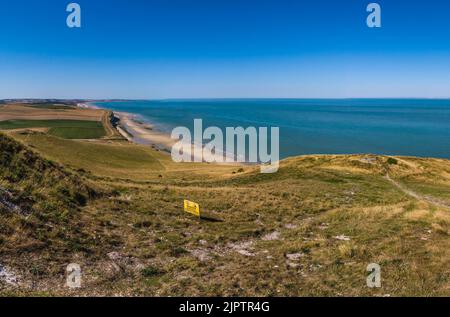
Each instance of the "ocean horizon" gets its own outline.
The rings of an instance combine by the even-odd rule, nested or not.
[[[169,134],[176,126],[185,126],[193,130],[193,119],[203,119],[203,127],[216,126],[223,129],[227,127],[280,127],[280,158],[311,154],[370,154],[450,158],[450,100],[446,99],[172,99],[170,100],[143,100],[95,102],[94,105],[116,111],[132,113],[142,120],[152,124],[156,129]]]

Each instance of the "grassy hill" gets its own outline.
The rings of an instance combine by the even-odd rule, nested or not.
[[[184,171],[187,179],[212,177],[226,173],[230,174],[240,168],[233,166],[216,166],[212,169],[210,164],[174,164],[167,153],[145,146],[135,145],[125,141],[88,141],[65,140],[51,136],[45,133],[33,132],[13,132],[12,136],[38,151],[44,156],[74,169],[88,172],[95,176],[122,179],[133,181],[153,181],[158,180],[160,175],[164,174],[171,179],[179,179],[179,171]]]
[[[80,211],[86,205],[87,201],[102,194],[97,186],[68,171],[61,166],[53,162],[42,158],[26,147],[4,135],[0,133],[0,253],[1,265],[7,265],[21,267],[30,272],[37,270],[43,274],[47,269],[54,273],[56,268],[50,268],[43,264],[48,257],[56,260],[62,258],[66,252],[70,252],[78,248],[89,248],[80,229]]]
[[[30,215],[4,210],[0,215],[0,264],[19,277],[16,287],[0,281],[0,293],[7,295],[27,294],[42,295],[183,295],[296,296],[301,295],[352,296],[449,295],[450,285],[450,216],[450,162],[446,160],[366,155],[308,156],[284,160],[277,174],[261,174],[253,166],[222,166],[211,164],[174,164],[166,153],[119,141],[78,141],[66,140],[39,133],[11,133],[17,141],[1,136],[2,169],[0,183],[11,193],[4,198],[28,211]],[[83,287],[77,291],[65,287],[65,266],[73,262],[80,264],[83,271]],[[366,286],[366,265],[377,262],[382,267],[382,289],[371,289]],[[182,211],[183,198],[199,202],[205,218],[200,220]]]

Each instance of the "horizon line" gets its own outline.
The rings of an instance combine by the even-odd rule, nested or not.
[[[20,97],[16,98],[0,98],[0,101],[11,101],[32,100],[30,101],[38,100],[61,101],[86,101],[90,102],[121,101],[159,101],[182,100],[384,100],[403,100],[407,99],[412,100],[450,100],[450,97],[189,97],[159,98],[77,98],[58,98],[50,97],[46,98],[26,97]]]

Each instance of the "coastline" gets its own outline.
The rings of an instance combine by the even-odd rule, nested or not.
[[[85,101],[76,105],[80,108],[101,109],[111,111],[116,118],[120,119],[119,123],[114,125],[116,130],[128,141],[134,143],[152,147],[170,154],[172,146],[179,140],[172,139],[170,134],[164,131],[158,130],[158,122],[153,122],[139,114],[132,113],[114,110],[102,105],[97,105],[95,101]],[[449,157],[438,155],[399,153],[382,153],[385,151],[368,151],[362,150],[360,151],[336,152],[330,151],[325,152],[313,151],[305,153],[292,154],[279,158],[281,160],[304,156],[337,155],[374,155],[398,157],[426,158],[450,160]],[[254,165],[254,163],[236,163],[233,156],[232,160],[235,164]],[[199,147],[204,145],[192,145],[192,149]],[[201,153],[200,148],[196,151],[192,151],[192,153]],[[217,153],[221,156],[232,157],[230,154],[224,155]],[[210,156],[210,159],[203,161],[214,161]],[[221,158],[216,161],[222,162]],[[220,163],[223,164],[231,164],[229,163]]]
[[[138,120],[138,116],[135,114],[125,112],[121,112],[113,111],[115,117],[119,119],[117,127],[119,131],[125,138],[131,142],[144,145],[149,145],[158,148],[162,150],[170,150],[173,145],[175,144],[175,140],[171,139],[170,135],[156,130],[154,128],[150,123],[145,123]]]
[[[161,150],[170,151],[171,147],[175,144],[175,140],[172,140],[168,134],[155,130],[153,126],[149,123],[138,120],[138,115],[132,113],[116,111],[98,106],[90,102],[83,103],[78,103],[77,107],[88,109],[101,109],[113,111],[113,116],[118,119],[118,123],[116,124],[116,128],[122,136],[130,142],[155,147]]]
[[[173,146],[179,140],[172,139],[170,134],[155,129],[154,126],[145,119],[141,119],[139,115],[131,113],[119,111],[115,111],[107,108],[103,108],[89,102],[87,103],[81,103],[77,104],[78,107],[88,109],[101,109],[113,111],[113,116],[119,120],[115,127],[124,138],[130,142],[151,147],[170,154]],[[203,153],[203,144],[193,144],[184,144],[183,147],[187,147],[191,146],[192,159],[196,162],[212,162],[216,161],[222,164],[240,164],[235,162],[234,161],[234,157],[227,153],[220,152],[213,154],[209,154]],[[224,158],[232,161],[231,163],[223,162]],[[202,153],[199,155],[196,153]]]

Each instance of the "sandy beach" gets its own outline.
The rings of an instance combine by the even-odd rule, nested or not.
[[[155,130],[151,124],[142,122],[138,120],[138,116],[132,113],[113,111],[115,117],[119,119],[117,129],[122,136],[131,142],[156,147],[162,150],[170,151],[171,148],[176,141],[171,139],[169,134]],[[104,109],[91,103],[78,103],[77,106],[86,109]]]
[[[130,141],[140,144],[149,145],[157,147],[161,149],[170,150],[173,145],[176,141],[172,139],[168,134],[155,130],[152,125],[138,121],[136,115],[128,113],[122,112],[114,112],[115,116],[120,119],[118,127],[119,132],[126,138]]]
[[[153,147],[165,152],[170,153],[173,145],[179,141],[173,138],[167,133],[155,129],[153,125],[147,122],[142,122],[137,115],[131,113],[114,111],[114,116],[120,120],[116,128],[120,134],[130,142]],[[223,163],[223,157],[234,158],[232,155],[220,152],[212,154],[208,152],[203,153],[202,154],[203,144],[190,144],[191,147],[192,159],[196,161],[201,161],[218,162]],[[90,103],[81,103],[76,105],[81,108],[94,109],[103,109]],[[200,156],[195,155],[198,153],[202,153]],[[186,144],[185,147],[190,146]],[[237,164],[233,162],[232,164]]]
[[[128,140],[132,142],[151,146],[170,153],[173,145],[179,141],[175,139],[172,139],[169,134],[156,130],[151,124],[142,122],[138,120],[136,115],[123,112],[114,112],[114,115],[120,119],[118,127],[118,131]],[[203,144],[190,144],[192,156],[193,160],[198,161],[219,162],[224,164],[224,156],[230,158],[235,159],[231,155],[220,152],[216,153],[203,152]],[[202,153],[199,157],[195,154]],[[187,148],[190,145],[186,144]]]

